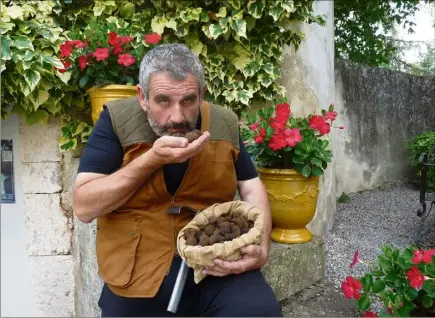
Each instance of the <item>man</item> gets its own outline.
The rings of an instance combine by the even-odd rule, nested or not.
[[[172,316],[166,311],[181,261],[176,250],[176,235],[194,216],[190,213],[169,214],[167,209],[172,206],[187,206],[200,210],[213,204],[232,201],[237,188],[242,199],[264,210],[265,214],[264,240],[260,246],[254,245],[244,248],[242,260],[230,262],[216,259],[214,266],[205,269],[207,277],[198,284],[194,283],[191,269],[186,283],[177,316],[281,316],[280,307],[270,287],[265,281],[260,271],[268,257],[271,220],[267,194],[239,137],[237,116],[229,110],[204,102],[205,84],[202,65],[197,57],[184,44],[158,45],[142,59],[137,89],[138,97],[109,102],[96,124],[83,153],[74,190],[74,209],[78,219],[87,224],[97,218],[97,256],[100,275],[105,283],[99,302],[103,316]],[[203,133],[198,139],[190,143],[182,136],[196,128]]]

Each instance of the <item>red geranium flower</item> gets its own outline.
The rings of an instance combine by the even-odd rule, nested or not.
[[[129,66],[135,63],[136,60],[135,59],[131,54],[127,53],[123,54],[119,54],[118,59],[118,63],[125,66]]]
[[[348,276],[343,283],[342,282],[341,288],[346,298],[351,299],[353,298],[357,300],[360,298],[360,291],[362,287],[362,285],[360,281],[359,280],[355,280],[352,276]]]
[[[412,288],[418,289],[422,288],[424,281],[424,277],[420,271],[416,266],[411,266],[410,270],[406,273],[407,276],[410,281],[410,284]]]
[[[109,48],[97,48],[93,54],[93,55],[97,60],[98,61],[104,60],[108,58],[109,54]]]
[[[162,38],[161,35],[160,35],[156,33],[152,33],[152,34],[145,35],[145,42],[148,44],[152,43],[153,44],[158,44]]]

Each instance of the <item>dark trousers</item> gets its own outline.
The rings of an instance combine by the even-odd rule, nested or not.
[[[272,290],[259,270],[247,272],[242,274],[223,277],[208,276],[198,284],[194,284],[193,271],[189,268],[189,273],[180,303],[176,315],[166,310],[169,302],[181,262],[181,258],[175,257],[170,272],[164,280],[158,294],[153,298],[128,298],[115,295],[105,284],[98,304],[102,310],[102,317],[142,317],[146,316],[163,317],[177,316],[182,317],[190,316],[217,317],[238,317],[242,316],[259,317],[282,317],[281,308]]]

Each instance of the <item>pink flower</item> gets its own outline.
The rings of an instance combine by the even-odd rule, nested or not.
[[[363,317],[379,317],[378,313],[373,312],[369,311],[366,311]]]
[[[359,251],[357,250],[354,254],[353,260],[351,264],[350,263],[350,268],[353,268],[356,264],[360,262],[359,255]]]
[[[254,123],[250,125],[249,124],[249,129],[253,131],[254,131],[258,128],[259,124],[257,121],[256,123]]]
[[[329,120],[334,121],[336,119],[337,113],[338,112],[332,111],[330,112],[326,112],[325,116],[324,116],[326,120]]]
[[[297,146],[295,145],[303,140],[303,138],[298,128],[290,129],[286,128],[288,129],[285,129],[284,133],[286,136],[286,141],[288,146],[292,147]]]
[[[433,255],[435,255],[435,249],[431,249],[426,251],[424,250],[414,250],[412,260],[413,264],[418,264],[422,262],[428,264],[432,262]]]

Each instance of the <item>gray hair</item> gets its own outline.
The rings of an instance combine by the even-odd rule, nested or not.
[[[149,99],[149,84],[151,76],[153,73],[167,72],[174,78],[178,80],[183,80],[190,72],[199,82],[201,92],[205,88],[205,83],[203,67],[198,57],[184,44],[161,44],[149,51],[144,57],[141,62],[139,76],[139,83],[143,90],[146,99]]]

